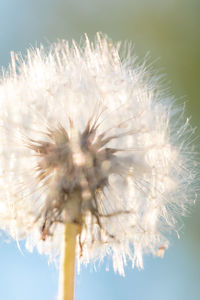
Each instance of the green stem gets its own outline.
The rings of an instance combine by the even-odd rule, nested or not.
[[[76,247],[76,239],[77,235],[80,231],[80,226],[76,224],[72,223],[69,223],[65,225],[65,227],[63,257],[61,264],[60,275],[60,295],[59,300],[74,300],[74,285],[75,269]]]

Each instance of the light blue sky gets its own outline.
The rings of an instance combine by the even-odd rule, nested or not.
[[[111,265],[109,273],[105,271],[105,265],[97,266],[97,272],[90,264],[87,268],[82,267],[80,274],[76,276],[76,300],[112,300],[110,299],[120,300],[124,299],[129,300],[189,300],[187,299],[197,300],[200,291],[199,282],[199,272],[200,264],[193,260],[191,256],[190,249],[183,240],[177,240],[166,253],[165,257],[162,259],[149,256],[145,258],[144,264],[145,268],[141,272],[134,268],[133,271],[129,265],[126,269],[126,277],[121,277],[113,273]],[[15,242],[9,243],[1,242],[0,247],[0,299],[5,300],[56,300],[58,271],[53,263],[49,265],[47,257],[38,255],[36,251],[32,254],[26,251],[22,245],[22,254],[19,250]]]

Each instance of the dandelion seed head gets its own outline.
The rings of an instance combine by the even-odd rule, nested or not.
[[[43,49],[29,50],[25,61],[13,53],[10,72],[1,79],[0,88],[0,131],[1,135],[0,154],[0,227],[17,239],[25,238],[29,250],[36,246],[40,252],[54,256],[60,253],[64,224],[73,222],[79,224],[81,228],[77,241],[77,258],[84,263],[102,259],[107,255],[112,257],[114,270],[123,275],[127,259],[139,268],[143,267],[143,255],[148,252],[161,257],[168,246],[168,231],[177,230],[176,219],[185,213],[188,203],[192,202],[195,189],[192,185],[196,179],[197,169],[193,149],[191,145],[193,130],[184,118],[183,108],[176,106],[172,97],[159,90],[159,81],[151,78],[145,65],[139,65],[134,58],[130,58],[129,50],[123,59],[119,56],[124,47],[119,44],[114,45],[105,37],[98,34],[96,42],[91,44],[86,36],[85,43],[81,48],[75,42],[71,48],[66,41],[61,41],[53,45],[48,52]]]

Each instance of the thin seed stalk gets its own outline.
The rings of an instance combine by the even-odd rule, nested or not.
[[[63,255],[61,263],[60,272],[59,300],[74,300],[74,283],[75,273],[76,243],[76,239],[77,235],[80,231],[80,225],[78,225],[73,223],[69,223],[65,225],[64,240]]]

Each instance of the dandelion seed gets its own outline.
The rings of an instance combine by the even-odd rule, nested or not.
[[[183,107],[177,108],[173,99],[158,89],[158,81],[150,78],[145,66],[139,66],[134,59],[120,58],[120,44],[114,45],[107,39],[98,34],[96,43],[90,43],[86,36],[85,45],[81,48],[74,43],[71,48],[65,40],[53,45],[47,54],[43,48],[28,51],[25,63],[20,57],[12,55],[12,64],[9,72],[0,82],[0,131],[1,135],[0,154],[1,178],[0,227],[17,239],[25,238],[28,250],[37,247],[40,253],[46,253],[53,257],[60,253],[65,224],[77,224],[79,228],[77,232],[76,255],[79,262],[86,263],[101,259],[107,255],[112,257],[114,269],[123,275],[127,259],[131,260],[133,265],[143,268],[143,254],[150,253],[162,256],[169,245],[167,231],[176,230],[176,216],[184,214],[187,206],[194,198],[195,188],[191,186],[197,176],[193,150],[190,142],[193,131],[188,121],[184,122]]]

